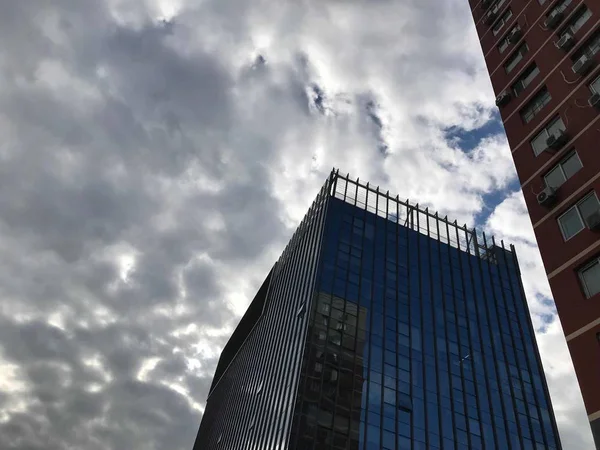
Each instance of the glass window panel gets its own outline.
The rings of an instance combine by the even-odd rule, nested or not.
[[[395,404],[396,402],[396,391],[393,389],[388,388],[384,388],[384,402],[390,404]]]
[[[512,54],[504,66],[507,74],[509,73],[517,66],[529,49],[526,43],[524,43]]]
[[[565,160],[562,164],[563,171],[566,178],[567,179],[571,177],[578,171],[583,167],[581,162],[576,152],[575,152]]]
[[[560,166],[557,166],[545,176],[545,181],[546,185],[552,187],[557,188],[563,184],[566,180],[565,176]]]
[[[548,134],[546,130],[544,130],[534,138],[531,142],[532,147],[536,156],[540,154],[547,148],[546,141],[548,137]]]
[[[546,128],[548,132],[549,135],[552,135],[559,131],[564,131],[566,128],[564,123],[561,118],[557,118],[557,119],[551,122]]]
[[[370,386],[368,395],[369,397],[369,407],[371,410],[378,411],[380,410],[381,402],[381,385],[371,383]]]
[[[597,212],[600,206],[596,197],[595,192],[591,194],[578,203],[578,207],[582,217],[585,220],[593,213]]]
[[[536,64],[534,63],[526,69],[522,75],[519,78],[516,83],[514,83],[512,87],[514,95],[517,96],[525,89],[540,72],[540,71]]]
[[[559,218],[558,221],[563,234],[564,239],[567,240],[574,236],[584,228],[584,225],[578,212],[576,207],[573,207]]]
[[[411,450],[411,441],[409,438],[403,437],[399,437],[398,440],[398,450]]]
[[[383,426],[384,430],[392,431],[392,433],[395,429],[395,425],[396,423],[394,419],[395,418],[385,417],[384,415],[383,420]]]
[[[531,83],[531,82],[540,72],[539,68],[534,64],[526,73],[524,77],[523,78],[523,82],[525,86],[526,86]]]
[[[551,101],[551,96],[549,92],[545,86],[544,88],[537,93],[520,112],[523,121],[526,123],[530,122],[543,108],[546,105]]]
[[[576,20],[572,20],[572,25],[568,28],[570,28],[572,33],[576,33],[587,21],[591,16],[592,14],[590,10],[586,7],[584,6],[577,15],[575,19]]]
[[[590,85],[590,89],[595,93],[600,93],[600,77],[597,77]]]
[[[382,444],[384,449],[391,449],[391,450],[395,449],[395,443],[396,437],[394,433],[388,431],[384,431],[383,434],[383,440]]]
[[[588,267],[581,272],[581,276],[587,296],[590,297],[600,292],[600,262],[596,261],[592,266]]]
[[[379,427],[373,425],[369,425],[367,428],[367,440],[368,448],[371,449],[371,448],[378,449],[380,444],[380,432]]]
[[[494,25],[494,26],[492,30],[495,37],[496,36],[504,26],[508,20],[512,17],[513,14],[511,9],[508,9],[503,15]]]

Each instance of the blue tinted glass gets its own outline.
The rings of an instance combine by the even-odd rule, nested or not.
[[[517,267],[512,253],[496,247],[484,258],[456,249],[457,241],[465,249],[466,241],[449,225],[451,245],[427,237],[427,221],[423,218],[410,229],[338,200],[332,200],[328,208],[320,267],[319,292],[327,295],[332,306],[328,317],[314,320],[315,335],[322,349],[323,367],[315,379],[317,390],[310,394],[318,405],[337,405],[332,415],[332,430],[322,430],[323,417],[309,426],[315,443],[323,436],[327,449],[343,429],[348,429],[349,439],[358,448],[397,449],[492,449],[535,449],[537,445],[557,446],[556,430]],[[367,427],[349,416],[350,405],[350,401]],[[440,226],[439,236],[447,236],[445,222],[432,223],[430,231]],[[335,359],[327,354],[333,348],[338,348]],[[353,310],[352,321],[344,316],[347,310]]]

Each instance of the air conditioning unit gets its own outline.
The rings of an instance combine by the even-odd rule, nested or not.
[[[556,47],[564,51],[568,51],[569,50],[574,46],[575,42],[575,40],[573,36],[570,32],[566,32],[555,44]]]
[[[511,96],[510,92],[506,91],[503,91],[497,96],[496,101],[496,106],[500,107],[504,106],[511,100]]]
[[[549,207],[553,205],[556,200],[557,195],[556,194],[556,189],[550,186],[546,186],[541,192],[537,194],[537,199],[538,203],[542,206]]]
[[[508,36],[508,40],[511,44],[515,44],[520,40],[523,35],[523,34],[522,30],[518,27],[516,28],[515,28],[510,32]]]
[[[600,109],[600,95],[599,93],[594,93],[588,100],[588,104],[592,107],[596,107],[594,108]]]
[[[589,215],[586,219],[586,223],[589,229],[595,231],[599,231],[600,229],[600,210],[597,211]]]
[[[591,58],[586,55],[583,55],[578,59],[572,67],[573,72],[579,75],[585,75],[589,69],[593,66],[594,62]]]
[[[565,145],[568,140],[568,136],[564,130],[558,130],[553,134],[548,137],[546,141],[547,147],[553,150],[558,150],[564,145]]]
[[[544,23],[544,27],[554,29],[560,23],[564,16],[563,10],[561,9],[554,9],[546,18]]]
[[[495,8],[491,10],[485,15],[484,22],[487,25],[491,25],[497,17],[498,12]]]

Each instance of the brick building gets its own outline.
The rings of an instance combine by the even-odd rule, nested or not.
[[[600,0],[469,0],[480,41],[532,223],[575,368],[596,443],[596,448],[600,450],[600,219],[598,195],[600,187]]]

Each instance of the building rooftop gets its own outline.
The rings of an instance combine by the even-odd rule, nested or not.
[[[496,243],[493,236],[489,237],[483,232],[473,228],[468,228],[466,224],[459,225],[456,220],[452,221],[446,216],[442,217],[437,212],[433,212],[416,204],[412,204],[409,200],[401,200],[398,195],[394,196],[387,191],[383,191],[369,183],[361,183],[359,179],[351,179],[350,174],[342,175],[339,170],[334,168],[326,183],[329,187],[329,195],[353,205],[405,227],[413,230],[465,252],[479,257],[494,262],[497,249],[501,248],[506,252],[514,253],[514,246],[505,247],[504,242]]]

